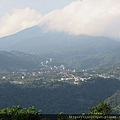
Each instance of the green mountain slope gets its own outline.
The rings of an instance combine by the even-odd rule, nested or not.
[[[120,113],[120,90],[119,90],[116,92],[110,97],[105,100],[105,102],[109,103],[111,105],[112,109],[115,113]]]
[[[1,72],[5,71],[3,72],[8,71],[19,71],[30,70],[37,69],[39,64],[40,64],[40,63],[42,59],[42,58],[37,56],[33,54],[29,54],[21,52],[10,52],[0,51],[0,70]]]
[[[10,84],[6,83],[2,84],[0,84],[0,98],[1,96],[0,104],[0,108],[9,107],[10,107],[13,105],[20,105],[23,107],[28,107],[33,105],[34,106],[38,109],[42,109],[42,113],[57,113],[61,112],[66,113],[86,113],[88,112],[88,108],[97,104],[99,100],[104,100],[113,94],[118,88],[119,90],[120,82],[120,81],[119,81],[115,79],[111,79],[95,78],[97,79],[92,79],[88,82],[84,82],[83,84],[76,86],[78,85],[74,85],[62,82],[52,82],[43,87],[39,87],[39,84],[36,88],[34,84],[32,85],[35,87],[30,87],[29,85],[25,86]]]

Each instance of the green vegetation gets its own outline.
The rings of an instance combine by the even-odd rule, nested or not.
[[[30,54],[22,52],[18,52],[14,51],[12,52],[0,51],[0,72],[4,72],[8,71],[6,72],[20,71],[24,71],[28,70],[30,71],[34,69],[38,69],[38,66],[43,59],[41,56],[38,56],[34,54]]]
[[[110,97],[105,100],[105,102],[109,103],[111,105],[112,109],[113,112],[116,113],[120,113],[120,90],[116,90],[118,91],[116,92]]]
[[[99,101],[98,105],[90,108],[90,110],[88,114],[80,114],[82,115],[78,114],[77,115],[69,114],[63,114],[62,112],[58,114],[54,115],[49,115],[41,114],[41,110],[35,110],[34,106],[27,108],[29,109],[24,108],[20,108],[20,106],[14,106],[11,108],[5,108],[0,110],[0,120],[77,120],[75,119],[80,120],[96,120],[101,119],[105,120],[107,116],[107,120],[114,120],[113,118],[111,119],[111,117],[113,117],[111,113],[112,113],[112,111],[110,105],[101,101]],[[119,120],[120,120],[119,118],[115,118],[115,120]],[[114,114],[114,117],[117,117],[117,115],[115,116]]]
[[[99,101],[98,105],[90,108],[90,114],[97,115],[108,115],[112,113],[112,111],[110,105],[108,105],[108,104],[101,101]]]
[[[5,108],[0,110],[0,120],[39,120],[40,118],[40,116],[39,116],[41,112],[42,111],[35,110],[34,106],[31,107],[27,109],[25,108],[21,109],[23,108],[20,108],[20,106],[14,106],[11,108]]]
[[[64,82],[57,82],[53,81],[49,82],[49,79],[46,85],[45,83],[43,87],[42,81],[36,84],[36,83],[28,85],[26,84],[25,86],[20,84],[1,83],[0,86],[0,108],[3,108],[8,107],[14,105],[21,105],[22,107],[26,107],[26,108],[33,105],[37,109],[42,109],[43,113],[52,114],[56,114],[60,112],[62,112],[66,114],[68,113],[77,114],[84,113],[88,113],[88,108],[97,104],[98,101],[100,100],[104,101],[107,98],[111,96],[119,89],[120,85],[120,81],[116,79],[92,78],[94,79],[87,80],[89,81],[87,82],[83,82],[83,83],[79,85],[71,84]]]
[[[56,53],[57,52],[51,52],[36,54],[30,54],[22,52],[10,52],[0,51],[0,71],[8,71],[8,72],[12,71],[16,71],[25,70],[32,71],[35,69],[39,70],[41,67],[40,63],[44,60],[48,58],[53,58],[54,60],[51,64],[51,66],[64,64],[65,65],[67,69],[74,69],[78,70],[87,69],[100,69],[105,68],[113,66],[113,67],[116,66],[120,67],[120,50],[116,48],[115,50],[109,50],[111,51],[103,50],[105,51],[97,50],[91,50],[87,48],[86,49],[88,50],[85,50],[85,48],[80,49],[78,47],[77,50],[73,49],[71,49],[63,51],[62,50]],[[96,51],[96,53],[93,52]]]

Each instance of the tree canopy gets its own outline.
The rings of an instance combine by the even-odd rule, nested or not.
[[[112,111],[110,105],[101,101],[99,101],[97,106],[94,106],[90,108],[90,114],[94,114],[97,115],[95,114],[102,115],[107,115],[112,113]]]

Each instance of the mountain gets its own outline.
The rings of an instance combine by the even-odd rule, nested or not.
[[[100,68],[97,70],[106,70],[111,67],[113,69],[108,73],[114,73],[114,68],[117,72],[120,65],[120,42],[111,39],[106,37],[96,37],[84,35],[75,36],[60,32],[52,32],[46,31],[41,28],[35,26],[30,28],[29,28],[12,35],[6,37],[0,38],[0,72],[26,71],[26,70],[30,71],[34,76],[34,72],[37,68],[37,73],[39,69],[39,72],[44,71],[47,73],[52,68],[54,68],[52,74],[54,78],[54,69],[58,70],[56,66],[65,65],[65,72],[69,69],[81,70],[86,69],[95,69]],[[4,107],[8,107],[12,105],[19,105],[19,104],[23,107],[28,107],[34,105],[38,109],[42,109],[44,113],[57,113],[61,112],[68,113],[78,113],[87,112],[89,107],[93,106],[97,104],[99,100],[104,100],[113,95],[118,89],[119,91],[120,81],[113,78],[106,79],[102,78],[93,78],[89,81],[79,85],[76,85],[62,82],[58,82],[54,81],[50,82],[48,78],[48,85],[40,87],[42,80],[48,77],[45,73],[45,77],[41,76],[35,79],[35,84],[30,85],[33,87],[30,87],[26,80],[26,86],[22,85],[22,81],[18,81],[21,84],[11,84],[17,81],[16,80],[11,81],[7,83],[3,82],[0,83],[0,108]],[[4,73],[1,73],[1,81],[4,81]],[[119,106],[118,102],[114,107],[116,110]],[[32,77],[31,79],[28,76],[28,79],[31,84]],[[119,78],[119,71],[118,74],[116,73]],[[50,63],[50,57],[52,61]],[[58,75],[57,77],[63,77]],[[22,76],[19,77],[22,79]],[[10,76],[7,78],[11,78]]]
[[[94,52],[94,53],[99,50],[99,51],[103,51],[105,50],[109,51],[120,47],[119,42],[120,44],[120,42],[111,40],[110,38],[102,37],[95,37],[83,35],[75,36],[60,32],[47,32],[41,28],[36,26],[29,28],[12,35],[6,37],[0,38],[0,50],[10,51],[13,50],[27,52],[33,52],[38,53],[52,51],[50,52],[60,51],[64,51],[62,52],[69,51],[84,51],[84,52],[89,50],[89,52]]]
[[[0,70],[1,72],[20,71],[33,70],[38,68],[40,64],[40,63],[43,59],[42,57],[34,55],[35,54],[29,54],[21,52],[13,51],[12,52],[0,51]]]
[[[78,85],[70,84],[63,82],[48,82],[48,84],[46,86],[40,87],[41,85],[41,81],[36,87],[34,83],[32,87],[31,87],[28,85],[25,86],[21,85],[17,85],[8,83],[4,83],[0,84],[0,93],[1,97],[0,104],[0,108],[9,107],[10,107],[13,105],[21,105],[21,107],[24,107],[35,106],[35,108],[43,110],[42,111],[42,113],[51,114],[57,114],[61,112],[66,113],[73,114],[88,113],[88,109],[92,106],[98,105],[97,104],[99,100],[100,100],[104,101],[107,98],[112,95],[118,90],[120,85],[120,81],[115,79],[108,79],[100,78],[96,78],[83,83],[84,84]]]
[[[41,28],[37,26],[33,26],[35,27],[28,28],[15,34],[6,37],[0,38],[0,50],[9,51],[19,51],[23,52],[39,54],[41,57],[46,58],[53,58],[57,65],[58,64],[63,64],[69,69],[76,69],[80,70],[85,69],[100,67],[104,67],[114,65],[118,66],[120,63],[120,42],[111,39],[106,37],[96,37],[84,35],[75,36],[60,32],[52,32],[46,31]]]
[[[114,94],[105,100],[105,102],[109,103],[112,108],[112,110],[116,113],[120,113],[120,90],[117,90]]]

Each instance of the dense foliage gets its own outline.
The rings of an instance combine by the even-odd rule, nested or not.
[[[27,109],[25,108],[21,109],[23,108],[20,108],[20,106],[14,106],[11,108],[5,108],[0,110],[0,120],[39,120],[40,118],[40,113],[41,111],[34,110],[36,109],[33,107],[33,106]]]
[[[5,108],[0,110],[0,120],[77,120],[75,119],[80,120],[97,120],[101,119],[105,120],[107,116],[107,120],[114,120],[114,119],[111,119],[112,115],[111,112],[112,114],[111,107],[109,106],[110,105],[101,101],[100,100],[97,106],[95,106],[91,107],[89,113],[87,114],[80,114],[82,115],[78,114],[75,115],[71,114],[65,114],[61,113],[54,115],[56,114],[52,115],[48,114],[44,115],[46,114],[41,114],[41,111],[39,110],[35,110],[34,106],[27,108],[29,109],[24,108],[20,108],[20,106],[14,106],[11,108]],[[115,120],[120,120],[119,118],[116,118]],[[118,116],[113,116],[116,117]]]
[[[112,111],[115,113],[120,113],[120,90],[118,90],[118,91],[114,93],[111,97],[108,98],[104,101],[110,104],[112,108]]]
[[[73,114],[78,113],[76,114],[82,113],[86,113],[88,112],[88,108],[97,104],[98,101],[100,100],[104,101],[107,98],[112,95],[119,89],[120,83],[118,80],[114,79],[111,79],[96,78],[92,79],[87,82],[82,83],[81,85],[76,85],[70,84],[63,82],[52,82],[42,87],[37,86],[37,88],[33,83],[33,86],[32,87],[28,85],[29,86],[16,85],[8,83],[0,84],[0,97],[1,95],[0,103],[0,107],[2,108],[9,107],[12,105],[20,105],[23,107],[35,106],[36,109],[42,109],[43,111],[43,113],[51,113],[56,114],[60,112],[67,113],[71,113]]]
[[[110,105],[108,105],[108,104],[101,101],[99,101],[98,105],[90,108],[90,114],[97,115],[108,115],[112,113],[112,111]]]

